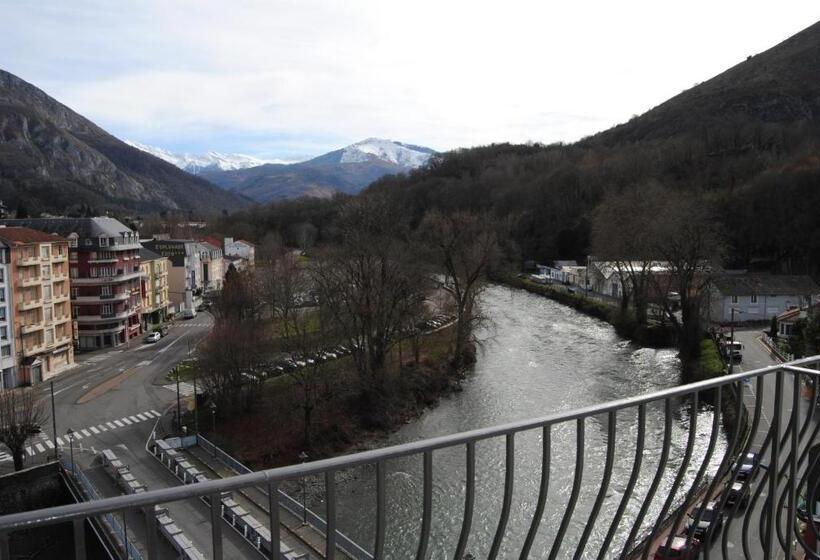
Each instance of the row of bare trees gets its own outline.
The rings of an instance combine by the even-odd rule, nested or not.
[[[721,263],[725,246],[712,204],[703,196],[672,191],[657,184],[648,184],[611,195],[603,200],[594,213],[592,228],[592,248],[595,258],[612,262],[623,288],[621,310],[625,315],[631,307],[633,321],[639,325],[647,324],[647,311],[650,303],[660,309],[664,318],[676,331],[681,359],[689,365],[699,356],[702,333],[701,311],[710,279]]]
[[[315,409],[331,395],[333,385],[317,371],[320,363],[306,359],[332,346],[343,344],[350,347],[359,390],[369,402],[379,402],[388,391],[388,357],[399,342],[409,338],[417,362],[421,338],[414,326],[434,313],[432,302],[437,290],[443,290],[448,307],[457,318],[450,355],[453,368],[460,369],[470,362],[475,327],[481,318],[478,302],[489,268],[498,254],[496,232],[491,220],[465,212],[449,215],[432,212],[412,231],[405,214],[392,198],[373,194],[348,200],[337,218],[338,242],[312,250],[308,260],[272,240],[263,260],[252,272],[229,272],[216,310],[217,325],[201,351],[206,372],[205,384],[212,396],[229,408],[248,404],[247,375],[276,354],[284,353],[309,365],[285,372],[300,390],[306,446],[310,446],[310,426]]]

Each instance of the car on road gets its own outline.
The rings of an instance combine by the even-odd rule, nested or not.
[[[158,342],[161,338],[161,334],[158,332],[154,332],[150,333],[145,337],[144,342],[149,343],[154,343]]]
[[[711,537],[714,538],[721,530],[723,523],[723,514],[718,510],[716,501],[711,501],[703,508],[699,520],[696,521],[698,515],[699,509],[695,509],[688,513],[688,518],[686,522],[686,534],[690,533],[699,540],[703,541],[711,527],[712,532]]]
[[[697,558],[701,549],[700,541],[693,537],[687,548],[686,542],[688,538],[684,535],[679,535],[674,537],[668,547],[665,539],[662,543],[656,550],[654,556],[654,560],[693,560]]]
[[[760,465],[759,456],[756,452],[748,452],[743,458],[736,463],[735,468],[737,471],[737,475],[736,480],[742,482],[746,481],[748,479],[754,479],[755,476]]]
[[[192,319],[196,317],[196,310],[189,308],[187,308],[183,310],[182,314],[182,318],[185,319]]]
[[[750,490],[749,485],[742,482],[734,482],[727,492],[726,506],[733,509],[737,503],[737,511],[744,511],[748,505],[750,497]]]
[[[167,325],[163,325],[158,328],[158,332],[162,335],[160,336],[167,336],[167,335],[169,331],[169,327]]]

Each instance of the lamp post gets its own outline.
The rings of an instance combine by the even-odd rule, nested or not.
[[[56,443],[58,435],[57,435],[56,412],[53,380],[50,384],[51,410],[52,420],[52,425],[54,442]],[[55,459],[59,460],[60,454],[60,449],[58,445],[55,445],[54,449],[55,453]]]
[[[303,525],[307,525],[307,496],[306,492],[307,484],[307,480],[305,476],[302,477],[303,511]],[[308,460],[309,456],[305,451],[303,451],[297,456],[303,464]]]
[[[75,465],[74,461],[73,448],[73,436],[74,432],[70,427],[66,433],[67,439],[69,440],[70,448],[70,458],[71,462],[72,474],[76,476]]]
[[[216,426],[216,404],[213,402],[211,402],[210,406],[212,417],[212,433],[215,434]]]

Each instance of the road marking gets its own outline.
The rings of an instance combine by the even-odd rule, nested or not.
[[[141,422],[140,421],[137,417],[132,415],[133,416],[129,416],[129,418],[132,422],[137,423]]]
[[[45,447],[40,443],[36,443],[35,446],[38,452],[43,452],[45,451]]]
[[[143,421],[148,419],[148,417],[143,415],[142,413],[137,413],[136,415],[139,419]]]
[[[160,413],[152,409],[153,410],[149,411],[157,417],[160,417],[161,415]]]
[[[107,426],[112,429],[116,429],[117,426],[114,423],[110,422],[106,422]]]
[[[57,437],[57,443],[61,446],[65,445],[64,444],[64,443],[60,437]]]
[[[81,429],[83,430],[80,430],[84,436],[89,437],[91,437],[92,434],[86,429]]]
[[[74,438],[79,440],[82,439],[83,436],[78,432],[74,432],[73,435]]]
[[[115,420],[114,423],[115,425],[116,423],[117,427],[122,427],[125,425],[118,420]]]
[[[54,449],[55,447],[54,443],[50,440],[46,440],[45,442],[47,446],[51,449]]]
[[[99,430],[100,430],[103,432],[108,431],[108,428],[103,424],[101,424],[97,426]]]
[[[95,427],[90,427],[89,429],[95,434],[99,434],[101,432]]]
[[[132,423],[128,418],[124,417],[120,421],[128,425],[131,425]]]
[[[150,360],[143,360],[136,365],[139,366],[146,366],[151,364],[153,362]]]
[[[31,447],[26,447],[26,450],[29,455],[32,456],[34,455],[34,452]]]

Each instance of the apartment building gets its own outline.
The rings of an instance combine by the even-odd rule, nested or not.
[[[68,265],[68,241],[56,235],[24,227],[0,227],[0,242],[7,253],[6,287],[3,294],[10,306],[6,306],[5,319],[11,318],[11,322],[0,325],[0,339],[5,327],[15,350],[16,374],[13,384],[28,383],[35,385],[53,376],[74,363],[73,330],[70,308],[70,293]],[[1,345],[3,354],[8,352],[6,345]]]
[[[168,258],[160,255],[146,248],[140,248],[140,258],[142,273],[142,316],[143,330],[150,330],[152,326],[160,324],[166,319],[169,303],[169,293],[168,274],[170,262]]]
[[[13,310],[11,286],[12,282],[11,265],[11,248],[4,242],[0,241],[0,390],[16,387],[18,383],[17,374],[17,361],[14,339]]]
[[[92,349],[121,346],[142,333],[140,317],[141,301],[141,271],[139,253],[140,246],[138,234],[114,218],[106,217],[89,217],[85,218],[48,218],[0,220],[0,224],[22,226],[60,235],[68,240],[72,314],[77,326],[77,344],[80,349]]]
[[[195,309],[205,288],[202,279],[202,252],[199,242],[193,240],[175,239],[158,236],[153,239],[142,240],[142,246],[168,259],[170,263],[168,271],[168,289],[170,301],[176,312],[185,309]]]
[[[207,241],[198,242],[198,249],[200,252],[200,259],[201,271],[200,276],[202,280],[202,284],[203,292],[208,293],[221,291],[223,284],[225,272],[223,254],[223,250],[216,245]]]

